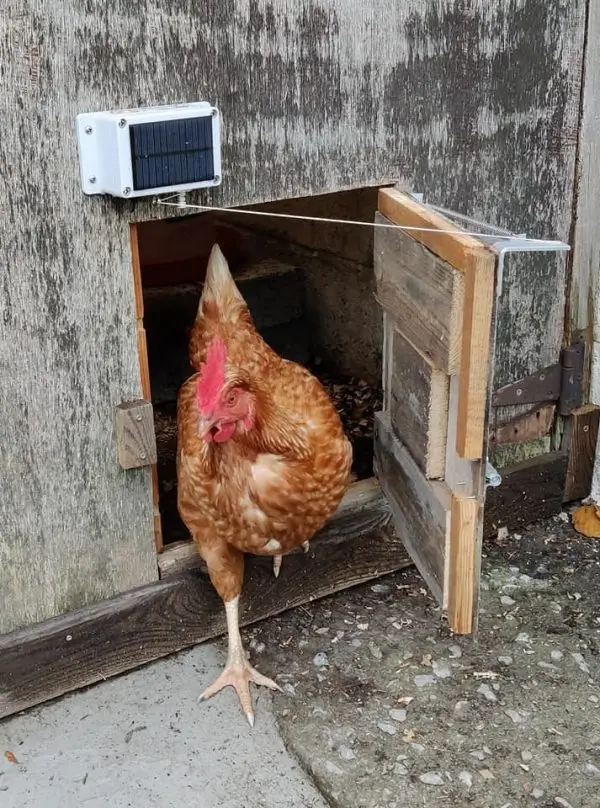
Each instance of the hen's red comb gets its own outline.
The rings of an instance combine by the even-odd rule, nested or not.
[[[215,407],[225,383],[225,371],[228,354],[227,348],[223,340],[219,337],[214,337],[207,350],[206,361],[201,367],[200,376],[197,387],[197,397],[200,410],[203,415],[210,415]]]

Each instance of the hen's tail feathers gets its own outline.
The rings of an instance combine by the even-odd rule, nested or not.
[[[200,300],[196,318],[198,320],[205,316],[214,318],[224,322],[236,323],[247,310],[247,306],[233,279],[226,259],[218,244],[214,244],[210,254],[203,290]]]

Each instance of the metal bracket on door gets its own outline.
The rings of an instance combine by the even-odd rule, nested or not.
[[[512,253],[545,252],[570,252],[570,246],[564,242],[557,240],[538,239],[528,238],[525,233],[516,234],[510,231],[451,210],[424,202],[424,193],[410,193],[411,196],[421,203],[461,225],[469,228],[477,239],[493,247],[498,253],[496,292],[499,298],[502,292],[505,254]]]

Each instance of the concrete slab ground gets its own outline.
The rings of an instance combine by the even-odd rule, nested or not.
[[[198,695],[219,673],[224,660],[220,645],[205,645],[4,721],[0,725],[0,808],[199,808],[325,808],[326,802],[283,745],[272,713],[270,693],[255,691],[256,726],[250,731],[231,688],[203,705],[197,702]],[[12,752],[18,762],[10,763],[4,752]]]

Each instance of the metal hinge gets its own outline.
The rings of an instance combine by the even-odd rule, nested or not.
[[[583,403],[583,377],[585,354],[585,343],[576,343],[562,349],[560,363],[549,366],[533,374],[501,388],[494,392],[492,398],[492,407],[526,404],[536,404],[546,402],[556,402],[559,414],[564,416],[569,414]]]

